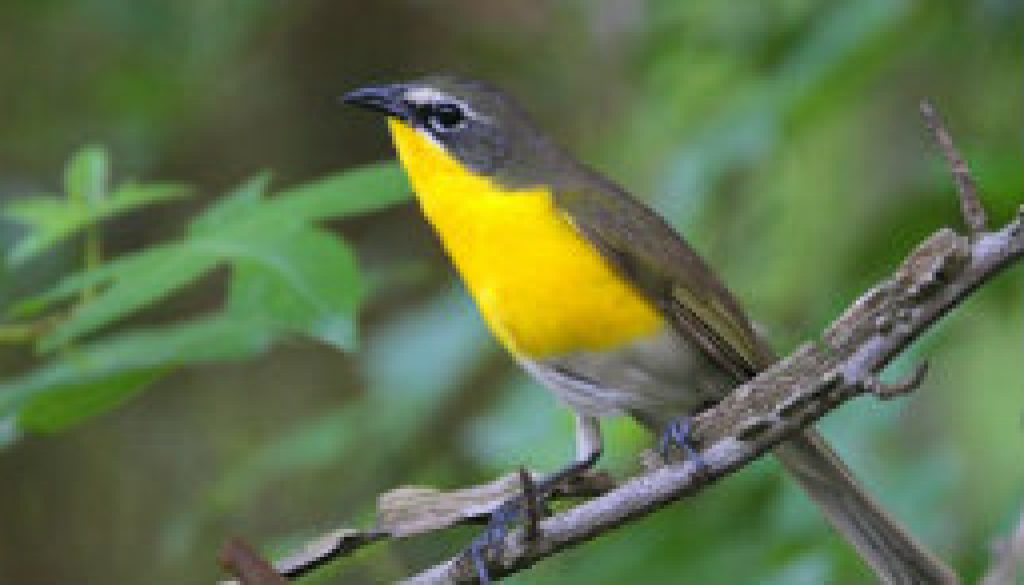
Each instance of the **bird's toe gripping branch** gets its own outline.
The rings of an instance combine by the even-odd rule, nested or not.
[[[558,481],[535,482],[529,471],[521,467],[519,471],[519,476],[523,488],[522,493],[498,506],[490,515],[486,529],[473,539],[467,550],[481,583],[490,583],[490,577],[487,567],[487,555],[500,555],[500,548],[512,525],[523,520],[527,540],[535,540],[539,535],[539,522],[542,517],[550,514],[546,499],[558,485]]]
[[[692,433],[693,418],[689,416],[681,416],[670,421],[659,440],[659,453],[665,462],[672,461],[673,450],[680,450],[685,456],[686,460],[693,461],[699,470],[706,468],[707,464],[694,444]]]
[[[891,383],[884,382],[876,376],[869,376],[859,380],[859,384],[867,391],[884,400],[890,399],[907,394],[918,388],[923,382],[929,369],[928,362],[921,362],[916,367],[909,375],[902,379]]]

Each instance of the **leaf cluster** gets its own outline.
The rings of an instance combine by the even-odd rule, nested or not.
[[[0,385],[0,420],[7,419],[20,431],[56,431],[112,408],[183,365],[254,357],[285,336],[301,335],[348,352],[357,346],[358,311],[369,289],[350,244],[322,225],[323,221],[369,213],[404,201],[407,192],[401,172],[391,164],[372,165],[338,173],[269,195],[270,175],[262,172],[244,181],[187,223],[182,236],[106,260],[99,255],[102,221],[121,214],[190,195],[190,188],[177,184],[129,182],[110,188],[110,161],[104,149],[90,146],[73,155],[65,171],[64,194],[17,198],[2,210],[3,218],[23,224],[28,233],[5,254],[8,265],[16,268],[33,260],[67,239],[82,236],[85,248],[83,268],[62,278],[49,289],[20,300],[5,311],[15,321],[0,326],[9,341],[31,342],[38,353],[49,358],[43,365]],[[111,328],[131,316],[157,304],[222,267],[228,274],[227,294],[222,310],[169,324]]]

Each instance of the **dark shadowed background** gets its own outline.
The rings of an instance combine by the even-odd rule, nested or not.
[[[1024,173],[1024,5],[1016,0],[930,2],[903,0],[722,2],[665,0],[263,1],[5,0],[0,8],[0,198],[60,191],[63,162],[85,143],[108,147],[115,177],[192,183],[197,195],[119,216],[103,224],[104,255],[111,258],[179,236],[185,223],[232,186],[262,169],[273,171],[275,189],[392,155],[381,119],[337,105],[336,96],[361,84],[442,71],[486,78],[513,91],[560,141],[661,210],[717,268],[781,350],[813,335],[928,232],[960,221],[951,182],[916,113],[920,98],[933,98],[974,171],[995,221],[1005,220],[1021,200]],[[336,525],[369,525],[376,493],[410,482],[452,487],[495,477],[521,464],[552,469],[572,454],[572,418],[546,394],[529,383],[491,341],[413,203],[403,203],[366,216],[325,224],[351,242],[373,288],[360,313],[360,346],[349,354],[301,335],[287,336],[254,357],[182,367],[117,408],[56,433],[8,431],[0,456],[0,583],[210,582],[219,576],[215,556],[225,538],[240,534],[272,555]],[[840,410],[820,425],[888,508],[970,580],[984,568],[992,539],[1008,531],[1024,506],[1024,286],[1016,269],[977,294],[891,369],[895,376],[926,356],[934,366],[924,388],[910,399],[883,404],[865,399]],[[705,493],[542,564],[513,582],[812,583],[865,580],[868,572],[770,461],[761,461]],[[461,529],[439,536],[376,546],[319,572],[304,582],[388,582],[458,550],[472,533]],[[227,275],[222,269],[104,332],[186,319],[223,306]],[[0,269],[0,305],[45,288],[81,263],[81,246],[72,239],[22,266]],[[649,438],[625,420],[609,425],[609,464],[629,470]],[[43,363],[28,344],[4,340],[0,353],[2,378],[13,380]],[[0,240],[7,248],[25,234],[16,222],[2,222]]]

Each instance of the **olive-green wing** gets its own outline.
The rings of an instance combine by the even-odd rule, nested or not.
[[[656,213],[624,191],[596,174],[586,171],[586,178],[576,184],[558,189],[557,203],[581,233],[592,242],[618,271],[653,301],[679,332],[703,349],[711,358],[738,381],[748,379],[771,363],[774,358],[764,342],[760,339],[737,301],[705,263],[682,237]]]

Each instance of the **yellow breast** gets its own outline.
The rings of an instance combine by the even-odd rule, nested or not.
[[[617,274],[554,204],[550,192],[543,189],[504,192],[490,179],[469,172],[441,148],[400,121],[392,120],[389,126],[401,160],[426,217],[432,223],[492,331],[512,353],[537,358],[585,350],[601,350],[653,334],[663,326],[663,321],[653,306]]]

